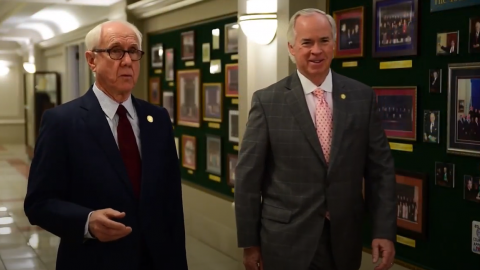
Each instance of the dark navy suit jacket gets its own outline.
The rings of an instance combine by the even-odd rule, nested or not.
[[[170,117],[165,109],[132,97],[132,101],[137,113],[139,123],[142,158],[142,177],[140,198],[136,199],[118,148],[104,113],[94,93],[91,88],[84,96],[44,112],[31,166],[24,208],[31,224],[39,226],[61,238],[57,259],[57,270],[135,270],[139,269],[140,251],[140,244],[143,239],[154,261],[155,270],[188,270],[186,258],[184,222],[180,173],[179,165]],[[132,227],[132,233],[119,240],[103,243],[95,239],[84,240],[84,232],[88,215],[91,211],[109,208],[126,213],[126,217],[117,221]],[[147,116],[152,116],[153,122],[147,121]]]

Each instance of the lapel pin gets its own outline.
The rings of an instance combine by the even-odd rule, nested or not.
[[[149,115],[147,117],[147,121],[151,123],[153,122],[153,117]]]
[[[341,94],[341,98],[344,99],[346,98],[346,95],[345,94]]]

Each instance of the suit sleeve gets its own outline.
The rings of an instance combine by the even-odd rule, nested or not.
[[[264,173],[264,168],[269,146],[268,131],[266,117],[262,105],[258,96],[259,92],[255,92],[252,98],[252,104],[246,128],[239,152],[239,157],[236,169],[235,194],[235,209],[237,230],[238,246],[244,248],[254,246],[260,246],[260,238],[259,233],[260,229],[261,207],[261,190]]]
[[[188,270],[186,254],[185,231],[182,192],[181,174],[180,172],[179,159],[177,153],[171,121],[168,113],[164,108],[161,113],[162,113],[163,122],[167,131],[168,149],[167,153],[159,153],[162,155],[167,155],[169,172],[168,191],[166,194],[170,194],[169,201],[170,205],[166,208],[170,211],[169,217],[171,217],[168,228],[171,234],[172,241],[169,248],[171,252],[170,269]]]
[[[396,186],[394,162],[387,138],[381,124],[380,118],[378,114],[375,93],[371,90],[371,110],[369,124],[369,138],[365,176],[366,199],[368,204],[369,209],[373,219],[373,238],[388,239],[395,242],[396,236],[396,214],[397,210],[396,197]]]
[[[84,239],[85,225],[89,214],[92,210],[76,204],[68,202],[69,186],[67,137],[65,133],[65,126],[62,125],[61,117],[52,110],[46,110],[43,115],[40,129],[30,170],[28,181],[27,192],[24,204],[24,211],[29,220],[32,225],[37,225],[65,240],[82,243]]]

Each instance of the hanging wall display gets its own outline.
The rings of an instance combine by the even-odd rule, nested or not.
[[[416,140],[417,114],[417,88],[413,86],[407,87],[400,87],[373,87],[374,91],[375,91],[382,125],[388,138],[400,139],[405,140],[414,141]]]
[[[480,67],[480,63],[463,63],[459,64],[449,64],[448,69],[449,69],[448,110],[448,125],[447,152],[452,153],[466,155],[480,156]],[[459,101],[462,101],[463,104],[461,108]]]
[[[220,176],[222,175],[221,170],[222,165],[221,158],[221,138],[222,137],[209,134],[207,134],[206,139],[206,164],[206,171],[215,175]]]
[[[223,102],[222,89],[222,83],[204,83],[203,86],[203,117],[204,121],[218,122],[222,121]]]
[[[356,7],[348,9],[336,11],[332,14],[337,26],[337,40],[334,58],[346,58],[363,57],[364,22],[364,7]]]
[[[238,23],[234,22],[236,23],[232,23],[225,25],[225,39],[224,43],[225,49],[225,53],[237,53],[238,51],[238,35],[239,27]]]
[[[372,57],[389,57],[400,56],[417,55],[418,31],[418,0],[374,0],[373,8],[372,43]]]
[[[427,205],[427,178],[426,174],[401,170],[397,169],[396,174],[397,210],[397,220],[398,232],[400,235],[410,237],[414,239],[425,239],[427,236]]]
[[[237,13],[224,17],[164,31],[166,32],[148,34],[148,53],[152,54],[152,48],[158,48],[158,44],[162,45],[164,58],[163,69],[156,68],[149,65],[149,78],[155,78],[159,83],[159,102],[168,111],[173,127],[174,136],[179,141],[178,148],[178,153],[181,166],[180,170],[182,179],[186,183],[195,186],[200,186],[202,190],[207,190],[212,194],[221,194],[222,198],[228,197],[233,198],[234,192],[230,183],[235,179],[231,162],[226,158],[238,154],[239,133],[238,122],[238,59],[235,55],[238,51],[238,37],[239,33]]]
[[[175,70],[174,67],[174,51],[171,47],[170,49],[165,50],[165,80],[168,81],[174,81]]]
[[[238,97],[238,64],[229,64],[225,65],[225,96],[230,97]]]
[[[156,105],[160,105],[160,78],[156,77],[152,78],[150,78],[149,83],[149,93],[148,98],[149,102]]]
[[[459,54],[459,33],[457,30],[456,32],[438,33],[437,36],[437,43],[436,54],[439,55],[455,55]]]
[[[200,108],[201,104],[200,101],[200,71],[197,69],[193,70],[182,70],[177,72],[177,120],[179,125],[182,125],[194,127],[200,127]]]
[[[193,60],[195,57],[195,36],[194,31],[189,31],[181,34],[181,49],[182,47],[181,54],[181,59],[184,60]]]
[[[154,68],[162,68],[163,66],[163,44],[157,44],[153,46],[151,50],[151,66]]]

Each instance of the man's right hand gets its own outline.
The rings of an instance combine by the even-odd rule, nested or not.
[[[244,249],[243,263],[245,267],[246,270],[263,270],[263,262],[261,254],[261,250],[260,247],[250,247]]]
[[[102,242],[113,241],[122,238],[131,233],[132,228],[125,225],[121,223],[113,221],[112,219],[120,219],[126,217],[124,212],[121,213],[110,208],[95,211],[91,214],[88,225],[90,234],[97,239]]]

